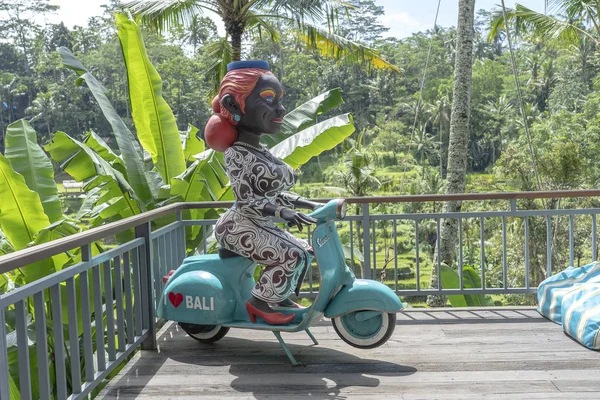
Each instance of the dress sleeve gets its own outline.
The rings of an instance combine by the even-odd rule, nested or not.
[[[301,196],[291,192],[282,192],[277,196],[276,200],[276,204],[283,207],[288,208],[294,209],[295,207],[295,203],[299,198],[300,200]]]
[[[242,213],[249,217],[264,217],[263,209],[269,201],[264,193],[260,193],[256,188],[255,182],[256,176],[254,171],[257,167],[257,159],[248,151],[244,149],[240,150],[233,146],[225,150],[224,159],[230,180],[230,184],[236,200],[236,206]]]

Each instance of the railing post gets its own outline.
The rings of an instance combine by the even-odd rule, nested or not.
[[[157,345],[156,337],[154,301],[152,256],[151,223],[148,222],[141,225],[136,226],[135,231],[135,237],[144,239],[144,244],[139,252],[139,264],[142,312],[142,327],[148,329],[148,338],[143,341],[141,347],[145,350],[156,349]]]
[[[0,398],[5,399],[3,398],[9,399],[10,397],[9,372],[8,367],[8,358],[6,338],[5,321],[5,309],[0,305]]]
[[[177,249],[178,255],[178,263],[181,263],[185,259],[186,255],[186,234],[185,227],[183,223],[183,219],[182,210],[178,210],[176,214],[176,220],[180,222],[181,226],[177,231],[180,235],[178,242],[180,247]]]
[[[363,279],[371,279],[370,258],[370,222],[369,207],[369,203],[363,203],[362,208],[362,217],[363,239]]]

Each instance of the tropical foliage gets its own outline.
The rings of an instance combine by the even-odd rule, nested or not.
[[[398,71],[398,68],[383,59],[379,52],[360,43],[336,34],[335,30],[339,23],[339,14],[345,15],[348,8],[354,8],[351,2],[344,2],[324,0],[315,1],[291,0],[213,0],[206,1],[194,0],[189,1],[169,0],[128,0],[122,7],[141,17],[142,22],[160,31],[173,26],[194,27],[200,14],[207,11],[213,12],[221,18],[225,27],[231,51],[222,40],[214,49],[219,53],[219,60],[212,68],[217,71],[223,71],[225,65],[230,61],[240,61],[242,52],[242,37],[246,32],[258,36],[264,31],[274,40],[278,41],[282,24],[313,49],[317,49],[322,55],[365,63],[376,68],[387,68]],[[327,25],[327,29],[321,28]]]
[[[57,50],[65,67],[75,72],[77,86],[85,84],[112,129],[111,136],[116,140],[116,148],[110,148],[98,134],[90,129],[81,140],[59,130],[43,148],[38,143],[38,136],[30,123],[22,119],[8,125],[6,132],[6,151],[0,155],[0,224],[3,253],[18,250],[79,232],[84,229],[124,218],[176,201],[232,200],[222,154],[204,148],[204,144],[196,135],[198,130],[191,125],[186,132],[180,133],[173,112],[162,95],[162,80],[148,57],[139,26],[124,15],[117,13],[117,27],[129,83],[128,90],[136,136],[119,115],[109,99],[107,89],[68,49],[61,47]],[[347,113],[316,123],[317,116],[330,111],[343,103],[339,89],[334,89],[308,101],[286,119],[284,134],[272,143],[273,152],[297,168],[313,157],[336,146],[354,131],[352,116]],[[0,275],[0,292],[5,293],[82,260],[78,250],[63,253],[20,269]],[[54,167],[44,148],[63,171],[82,184],[86,197],[76,215],[64,215],[54,174]],[[17,364],[15,323],[9,316],[16,311],[10,308],[6,327],[9,337],[9,354],[11,369],[11,397],[18,398]],[[197,226],[186,231],[188,251],[193,252],[204,234]],[[188,210],[186,218],[199,219],[215,215],[213,210]],[[132,232],[125,232],[117,238],[124,241],[131,237]],[[154,221],[155,229],[167,223],[168,219]],[[35,379],[32,389],[34,397],[40,397]],[[103,250],[96,242],[92,250],[95,255]],[[68,316],[65,302],[63,316]],[[31,364],[35,368],[35,358]]]
[[[180,199],[204,198],[227,198],[220,185],[223,170],[207,183],[196,178],[219,164],[218,154],[206,152],[200,140],[203,126],[211,112],[207,98],[213,81],[204,73],[219,60],[213,51],[218,47],[232,49],[211,20],[196,13],[187,28],[173,20],[161,35],[142,27],[145,51],[139,46],[138,31],[121,15],[117,33],[114,14],[116,1],[108,5],[109,13],[91,19],[86,27],[69,28],[60,24],[41,24],[52,11],[48,1],[0,1],[0,10],[11,10],[0,15],[7,39],[0,46],[0,132],[9,140],[8,126],[24,118],[35,132],[37,141],[65,168],[54,167],[55,181],[81,177],[88,194],[84,205],[66,216],[86,226],[94,226]],[[345,122],[353,121],[357,129],[346,144],[304,162],[299,153],[289,156],[301,163],[298,192],[309,197],[326,197],[355,192],[373,195],[438,193],[446,189],[452,84],[456,55],[456,29],[438,27],[403,38],[384,38],[385,28],[377,21],[384,9],[369,0],[352,0],[346,14],[339,13],[335,33],[347,40],[363,43],[403,70],[402,75],[386,69],[367,70],[332,60],[304,47],[283,20],[268,19],[278,32],[277,41],[248,27],[242,50],[244,58],[266,59],[283,84],[288,111],[309,102],[308,110],[288,113],[289,133],[326,123],[327,133],[314,141],[346,134]],[[528,19],[509,9],[507,28],[496,10],[479,11],[475,17],[468,149],[463,156],[467,164],[466,191],[538,190],[532,165],[536,165],[543,190],[597,187],[600,171],[594,161],[599,142],[597,85],[600,69],[594,8],[582,1],[550,1],[547,15]],[[486,225],[486,280],[499,281],[502,260],[497,225]],[[50,223],[61,221],[51,187],[35,182],[42,209]],[[154,97],[147,115],[140,115],[144,101],[129,100],[130,67],[146,79],[134,87],[147,98]],[[434,261],[436,228],[424,223],[420,239],[420,255]],[[526,118],[522,118],[506,38],[506,28],[513,34],[514,53]],[[532,246],[532,285],[545,276],[546,253]],[[553,237],[554,265],[568,263],[560,251],[569,245],[559,226]],[[543,19],[557,27],[572,24],[578,40],[563,42],[548,23],[534,25]],[[508,252],[509,281],[522,282],[523,274],[509,267],[523,259],[522,251]],[[440,210],[440,204],[414,203],[390,211],[423,212]],[[533,240],[545,241],[545,225],[532,220],[529,232]],[[465,239],[464,243],[474,255],[464,261],[480,272],[477,248]],[[575,252],[583,262],[590,255],[584,243],[575,242]],[[19,154],[36,157],[23,140],[28,135],[20,134]],[[167,144],[144,133],[150,129],[170,136]],[[48,177],[46,168],[32,177],[22,172],[24,182]],[[1,252],[13,251],[6,232],[0,242]],[[522,241],[523,225],[517,223],[508,230]],[[415,268],[408,261],[410,245],[397,247],[407,258],[405,268]],[[566,201],[545,203],[545,207],[576,207]],[[525,123],[528,127],[536,157],[529,152]],[[488,204],[468,203],[466,209],[489,209]],[[264,141],[272,147],[284,139],[284,135]],[[423,82],[423,68],[431,44],[430,61]],[[386,242],[378,241],[377,256],[383,255]],[[541,207],[539,203],[524,201],[519,207]],[[469,234],[479,235],[477,224],[470,224]],[[191,250],[197,232],[188,232]],[[148,60],[162,79],[161,88]],[[57,52],[59,46],[68,49],[79,62],[65,51]],[[409,233],[399,241],[410,243]],[[366,160],[369,166],[353,168]],[[140,142],[126,140],[141,135]],[[127,64],[118,62],[125,53]],[[31,237],[18,239],[30,244]]]

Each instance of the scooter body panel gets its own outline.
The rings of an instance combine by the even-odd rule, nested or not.
[[[335,224],[335,221],[330,220],[317,226],[313,233],[312,244],[320,270],[321,276],[319,293],[314,303],[314,308],[322,313],[326,309],[331,298],[346,284],[350,283],[354,278],[353,274],[346,264],[344,255]]]
[[[377,281],[361,279],[356,279],[349,285],[343,287],[334,297],[325,310],[325,316],[329,318],[338,317],[353,311],[360,310],[374,310],[389,313],[395,313],[405,308],[396,294],[387,286]]]
[[[157,312],[159,317],[174,321],[205,325],[225,325],[237,319],[248,320],[246,310],[240,310],[240,300],[248,298],[254,284],[253,273],[256,266],[253,262],[242,257],[235,257],[223,259],[217,255],[210,254],[201,256],[188,257],[169,279],[160,300]]]

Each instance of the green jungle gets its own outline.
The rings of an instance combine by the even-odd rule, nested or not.
[[[598,187],[600,168],[595,160],[600,151],[600,19],[596,1],[557,0],[547,16],[517,5],[516,9],[475,11],[473,30],[437,26],[401,39],[386,36],[387,28],[379,22],[385,11],[372,0],[316,1],[253,0],[181,2],[182,8],[144,8],[148,2],[107,0],[103,14],[90,18],[85,27],[43,22],[58,8],[46,0],[0,0],[0,185],[0,256],[178,202],[233,200],[221,154],[204,146],[203,129],[212,112],[210,102],[230,60],[265,59],[283,85],[287,112],[281,134],[265,139],[265,145],[300,172],[294,191],[307,198],[358,197],[432,194],[568,190]],[[574,243],[569,243],[569,217],[553,217],[551,261],[544,247],[548,236],[545,217],[531,217],[527,226],[521,218],[507,218],[507,253],[503,252],[502,220],[490,218],[482,228],[478,218],[466,218],[462,225],[462,271],[465,288],[480,288],[483,272],[487,288],[535,286],[546,278],[549,260],[557,271],[569,266],[569,247],[573,246],[575,267],[594,260],[590,234],[595,221],[576,217]],[[414,220],[375,221],[371,269],[375,278],[398,290],[437,287],[436,220],[423,219],[416,238]],[[81,261],[81,249],[74,249],[0,275],[0,296]],[[408,296],[401,299],[413,307],[445,306],[534,305],[534,295],[501,295]],[[341,222],[338,227],[348,263],[358,275],[363,275],[362,226]],[[15,305],[6,308],[5,330],[7,334],[11,399],[20,398]],[[369,214],[438,213],[446,210],[441,202],[371,203]],[[591,197],[578,199],[522,199],[516,203],[518,210],[598,207],[597,199]],[[186,230],[187,254],[194,254],[215,241],[196,225]],[[451,258],[441,257],[440,282],[444,289],[457,288],[459,271]],[[509,202],[499,201],[465,201],[461,211],[507,211]],[[28,322],[31,368],[37,365],[32,303],[20,302]],[[127,231],[92,244],[93,255],[131,239],[135,233]],[[60,283],[62,304],[43,303],[47,314],[62,306],[63,329],[69,329],[65,282]],[[215,219],[223,209],[186,210],[185,219]],[[203,7],[218,9],[227,33],[221,36],[215,22],[201,13]],[[302,291],[318,290],[318,270],[313,265]],[[529,243],[530,276],[524,276],[525,236]],[[464,138],[464,151],[452,151],[450,144],[455,136]],[[469,96],[454,96],[456,82],[465,82]],[[162,218],[152,222],[153,230],[169,224],[174,219]],[[466,118],[464,128],[453,124],[453,113]],[[361,215],[361,205],[350,204],[349,215]],[[31,398],[39,398],[40,389],[34,377]],[[82,315],[78,309],[78,339],[82,337]],[[78,297],[86,284],[74,278]],[[308,232],[293,232],[305,238]]]
[[[273,8],[269,21],[249,12],[223,38],[212,20],[201,14],[167,10],[158,18],[149,18],[139,1],[130,1],[132,15],[114,0],[104,6],[104,14],[90,19],[85,27],[38,23],[57,9],[46,0],[0,0],[1,24],[5,40],[0,43],[0,121],[2,185],[0,192],[0,250],[3,254],[82,231],[178,201],[232,200],[220,154],[205,148],[201,132],[211,113],[210,102],[228,61],[240,59],[266,59],[283,85],[288,119],[282,135],[265,144],[283,147],[283,158],[301,173],[294,191],[307,198],[440,194],[449,192],[447,185],[451,116],[458,29],[436,26],[403,39],[384,37],[387,30],[378,20],[385,11],[372,0],[349,0],[343,14],[326,7],[320,10],[285,7],[281,1],[262,1],[253,5]],[[594,160],[600,149],[600,106],[597,14],[582,6],[569,9],[569,18],[541,16],[520,6],[508,12],[519,88],[515,83],[504,21],[499,10],[476,10],[472,42],[472,79],[468,133],[464,192],[547,191],[597,187],[600,171]],[[414,225],[380,222],[375,245],[375,277],[394,287],[394,261],[399,267],[398,289],[417,287]],[[0,276],[0,294],[78,262],[82,256],[75,250]],[[486,285],[502,285],[502,252],[498,221],[485,225]],[[420,287],[437,287],[431,276],[436,243],[435,220],[423,222],[419,239]],[[476,287],[481,271],[478,221],[464,221],[464,273]],[[509,225],[508,282],[514,287],[523,285],[523,223],[516,220]],[[442,203],[372,204],[371,214],[442,212]],[[567,219],[555,224],[553,265],[568,266]],[[532,296],[510,295],[450,300],[450,304],[534,304]],[[550,201],[519,200],[519,209],[596,206],[595,199]],[[545,251],[533,249],[530,283],[535,286],[546,277]],[[591,261],[590,238],[575,242],[577,266]],[[498,210],[508,203],[474,200],[463,204],[463,210]],[[284,143],[289,135],[301,135],[308,144],[308,158]],[[198,228],[187,230],[187,253],[194,253],[204,238]],[[130,232],[94,245],[96,254],[131,237]],[[545,240],[545,221],[532,219],[531,239]],[[220,210],[192,210],[186,218],[215,218]],[[350,261],[359,275],[363,260],[358,250]],[[453,280],[454,269],[443,264],[442,281]],[[341,224],[341,238],[347,246],[350,239],[350,226]],[[424,297],[405,298],[414,306],[426,306]],[[588,232],[592,222],[581,220],[575,229]],[[303,24],[308,16],[322,25]],[[335,34],[318,26],[334,26]],[[360,208],[351,207],[352,214],[360,214]],[[155,221],[156,228],[170,221]],[[360,239],[360,226],[352,234]]]

